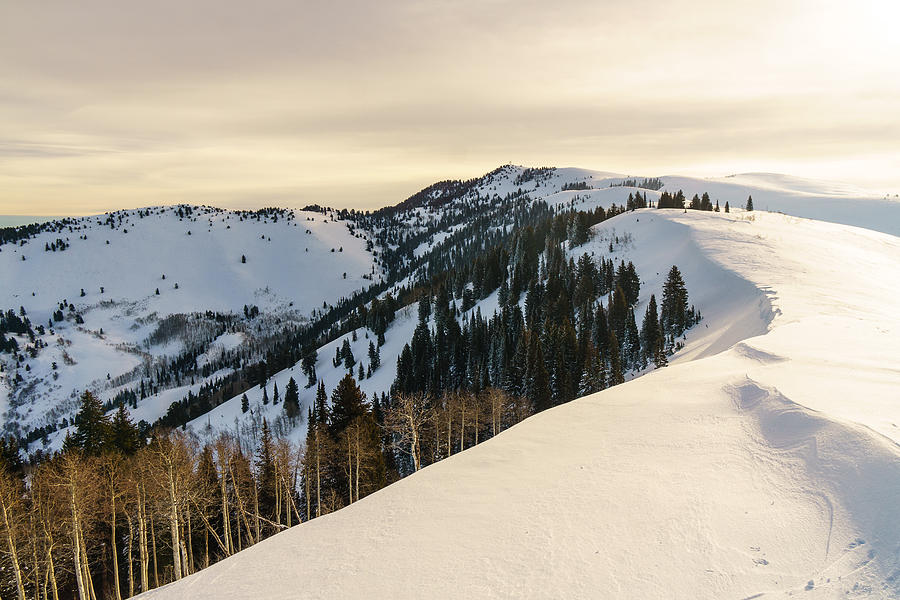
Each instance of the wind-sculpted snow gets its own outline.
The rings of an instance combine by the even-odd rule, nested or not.
[[[732,214],[642,210],[616,217],[596,227],[594,242],[576,251],[610,252],[634,262],[643,275],[641,301],[658,288],[667,268],[676,262],[703,318],[671,365],[610,389],[543,412],[469,450],[435,464],[340,511],[293,528],[183,580],[146,595],[150,598],[575,598],[897,598],[900,594],[900,407],[896,402],[900,381],[900,316],[896,312],[900,267],[900,237],[775,214]]]

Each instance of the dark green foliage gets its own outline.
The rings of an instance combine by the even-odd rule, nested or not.
[[[142,444],[139,435],[138,429],[132,421],[125,407],[124,403],[120,403],[109,427],[109,445],[115,450],[123,454],[130,455],[137,451]]]
[[[664,332],[676,338],[682,335],[687,327],[691,326],[688,305],[688,294],[681,274],[677,267],[673,265],[670,270],[664,286],[661,313],[661,324]]]
[[[75,418],[76,427],[75,431],[70,437],[68,442],[71,448],[77,448],[89,455],[98,455],[103,451],[110,436],[110,419],[105,415],[101,401],[89,391],[85,391],[81,396],[82,403],[81,407]]]
[[[340,351],[340,356],[345,368],[349,370],[357,363],[351,349],[349,341],[350,340],[344,339]]]
[[[256,473],[257,497],[260,515],[270,521],[275,519],[275,481],[276,475],[271,433],[266,419],[263,419],[262,430],[256,456]]]
[[[354,419],[367,413],[369,409],[365,399],[365,394],[361,391],[352,375],[346,374],[341,380],[333,391],[331,397],[331,409],[329,417],[329,428],[335,436],[349,425]]]
[[[295,420],[300,411],[299,400],[299,387],[293,377],[291,377],[286,387],[284,401],[284,408],[285,412],[290,419]]]

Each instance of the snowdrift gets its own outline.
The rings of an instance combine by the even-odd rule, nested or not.
[[[613,229],[631,240],[627,254],[642,273],[662,273],[676,260],[704,320],[688,336],[688,344],[669,367],[532,417],[489,441],[432,466],[345,509],[286,531],[181,581],[145,594],[149,598],[534,598],[848,598],[894,598],[900,596],[900,368],[900,316],[896,312],[900,267],[900,238],[867,230],[762,212],[730,214],[643,210],[613,218],[595,228],[596,247],[578,250],[599,252]],[[656,283],[645,280],[641,298]]]

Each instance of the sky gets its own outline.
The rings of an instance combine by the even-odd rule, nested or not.
[[[677,174],[717,176],[743,172],[774,172],[849,182],[884,193],[900,193],[900,4],[894,0],[714,0],[547,1],[517,0],[333,0],[328,2],[205,0],[78,0],[0,0],[0,214],[73,215],[140,206],[186,202],[233,208],[317,204],[366,209],[395,204],[435,180],[475,177],[507,162],[531,166],[575,166],[642,176]]]

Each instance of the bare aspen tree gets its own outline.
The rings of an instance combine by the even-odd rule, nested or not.
[[[93,460],[74,452],[67,452],[59,460],[58,467],[54,475],[54,484],[64,491],[68,506],[67,523],[73,556],[73,569],[76,580],[76,587],[80,600],[90,600],[95,597],[92,579],[87,558],[87,549],[84,539],[83,531],[92,522],[97,505],[98,492],[97,487],[98,478],[94,470]]]
[[[429,422],[432,412],[423,393],[400,393],[394,400],[385,418],[385,425],[395,438],[395,447],[401,451],[412,456],[415,472],[421,468],[421,456],[420,437],[425,424]]]
[[[24,490],[20,481],[0,466],[0,523],[3,527],[3,531],[7,547],[7,551],[13,571],[18,600],[25,600],[25,593],[22,569],[19,558],[19,548],[23,532],[23,519],[25,515],[23,497]]]
[[[116,600],[121,600],[120,580],[118,562],[118,546],[116,533],[117,509],[118,502],[124,494],[121,485],[124,473],[123,459],[121,455],[116,453],[106,453],[100,460],[100,472],[103,476],[104,500],[109,504],[110,528],[110,538],[112,558],[114,590]]]
[[[164,489],[166,516],[169,522],[172,549],[173,569],[175,580],[181,579],[185,573],[185,554],[181,537],[181,518],[188,505],[189,488],[193,478],[193,457],[195,453],[192,441],[184,434],[176,430],[155,439],[149,447],[152,469]]]

